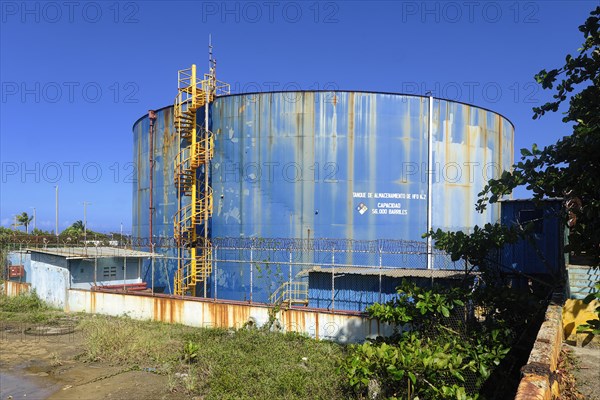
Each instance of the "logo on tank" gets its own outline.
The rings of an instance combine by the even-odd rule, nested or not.
[[[368,211],[368,207],[363,203],[361,202],[356,208],[358,212],[362,215],[366,213]]]

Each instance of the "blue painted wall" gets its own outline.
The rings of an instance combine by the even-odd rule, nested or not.
[[[366,275],[346,273],[336,276],[335,281],[334,299],[332,299],[332,288],[331,273],[321,272],[310,272],[308,280],[309,284],[309,307],[364,312],[367,306],[377,303],[383,303],[393,300],[396,296],[396,288],[402,284],[403,279],[415,283],[421,287],[431,287],[433,281],[429,278],[406,277],[402,278],[382,275],[381,282],[378,275]],[[459,273],[456,278],[435,278],[435,285],[455,285],[463,281]]]
[[[26,276],[21,280],[31,284],[41,299],[58,308],[63,308],[66,303],[68,288],[90,289],[94,284],[94,262],[89,260],[68,260],[64,257],[36,252],[27,253],[14,251],[8,254],[9,265],[25,265]],[[119,284],[124,282],[125,271],[123,258],[104,258],[98,259],[98,266],[97,285]],[[127,267],[125,283],[135,283],[140,282],[139,275],[141,271],[141,264],[139,260],[129,258],[127,262]],[[16,278],[12,280],[20,280]]]
[[[563,250],[564,238],[564,228],[560,219],[560,214],[563,202],[559,200],[543,201],[538,207],[530,200],[501,201],[502,213],[502,224],[509,226],[519,223],[524,224],[534,218],[535,230],[533,234],[533,243],[523,240],[513,245],[506,246],[501,253],[501,264],[527,274],[553,275],[558,278],[562,275],[564,264],[564,254]]]

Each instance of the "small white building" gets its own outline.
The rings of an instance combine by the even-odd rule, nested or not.
[[[31,284],[31,286],[43,300],[56,307],[63,308],[67,302],[68,289],[81,289],[90,290],[96,287],[123,285],[123,289],[132,284],[143,284],[142,277],[142,259],[156,257],[156,254],[134,250],[112,247],[101,247],[91,246],[89,247],[33,248],[26,249],[26,258],[21,252],[18,256],[24,266],[25,276],[17,279]]]

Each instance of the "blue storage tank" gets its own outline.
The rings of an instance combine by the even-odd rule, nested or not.
[[[211,237],[324,238],[367,240],[386,239],[420,240],[427,227],[428,172],[433,173],[431,225],[435,228],[470,231],[473,225],[500,220],[499,206],[493,205],[482,215],[473,209],[478,194],[488,179],[496,177],[513,164],[513,125],[505,117],[484,108],[442,99],[411,95],[348,91],[298,91],[237,94],[219,97],[210,106],[210,126],[215,135],[215,153],[211,165],[211,184],[214,195],[214,210],[210,228]],[[173,180],[173,161],[179,149],[172,118],[172,106],[157,111],[154,136],[153,191],[153,235],[173,237],[173,217],[178,204]],[[133,189],[133,236],[147,238],[149,231],[149,118],[145,115],[134,124],[134,157],[137,179]],[[176,262],[166,262],[159,268],[166,277],[154,277],[168,288]],[[346,263],[371,265],[373,260],[348,253]],[[428,168],[428,136],[431,127],[433,162]],[[170,256],[175,256],[175,250],[164,250]]]
[[[173,275],[177,268],[177,264],[174,258],[177,254],[177,250],[169,246],[163,246],[162,238],[173,238],[173,217],[177,209],[177,196],[174,184],[174,173],[173,162],[181,147],[173,123],[173,107],[169,106],[156,111],[156,119],[153,126],[153,134],[150,136],[150,121],[148,114],[138,119],[133,126],[133,161],[134,165],[133,178],[132,237],[142,239],[138,246],[140,250],[149,251],[150,219],[150,177],[152,172],[152,230],[153,242],[159,246],[155,250],[163,254],[164,259],[155,259],[154,272],[154,278],[152,275],[151,260],[143,260],[143,269],[142,279],[149,284],[154,280],[155,291],[172,293]],[[150,148],[153,149],[151,163]]]
[[[427,228],[428,97],[356,92],[277,92],[225,96],[216,100],[212,110],[212,130],[217,133],[212,174],[212,185],[216,200],[212,231],[214,236],[279,237],[319,237],[370,240],[385,238],[419,240]],[[433,204],[432,227],[468,231],[473,225],[499,220],[499,207],[495,205],[482,215],[474,211],[477,194],[488,180],[513,164],[513,127],[507,119],[491,111],[452,101],[433,99]]]

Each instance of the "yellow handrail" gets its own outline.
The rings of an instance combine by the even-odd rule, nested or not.
[[[197,78],[196,65],[178,72],[178,92],[174,101],[174,125],[179,138],[190,142],[176,156],[174,162],[174,180],[178,189],[178,209],[173,218],[174,228],[174,236],[178,244],[178,268],[174,278],[175,294],[183,295],[190,291],[194,296],[196,283],[203,282],[206,290],[206,282],[212,271],[212,250],[206,225],[202,237],[198,236],[197,227],[208,222],[213,210],[213,194],[209,184],[208,175],[210,171],[209,164],[214,154],[214,136],[207,126],[201,127],[197,126],[197,110],[212,102],[217,95],[229,94],[229,85],[216,79],[214,67],[210,69],[210,74],[204,74],[204,79]],[[203,182],[198,178],[197,169],[204,166]],[[183,205],[182,196],[191,197],[187,205]],[[202,247],[196,246],[200,239],[203,243]]]
[[[207,213],[210,218],[212,216],[213,204],[212,188],[209,188],[208,193],[196,200],[196,214],[192,213],[192,204],[189,204],[182,208],[178,209],[174,216],[175,232],[176,238],[178,233],[182,234],[186,233],[195,227],[195,225],[202,223],[205,213]]]
[[[308,304],[308,282],[291,282],[286,281],[281,285],[273,292],[269,298],[269,302],[276,304],[280,303],[299,304]]]
[[[183,148],[176,156],[174,164],[174,172],[175,176],[197,169],[201,165],[211,160],[214,153],[214,141],[212,132],[208,131],[208,138],[204,138],[197,142],[190,144],[190,146]]]
[[[175,284],[176,290],[184,290],[187,288],[205,280],[209,277],[212,272],[212,247],[208,241],[202,249],[202,254],[196,257],[195,262],[202,265],[205,268],[196,268],[194,273],[192,266],[193,263],[191,259],[183,259],[183,266],[177,270],[175,277]]]

